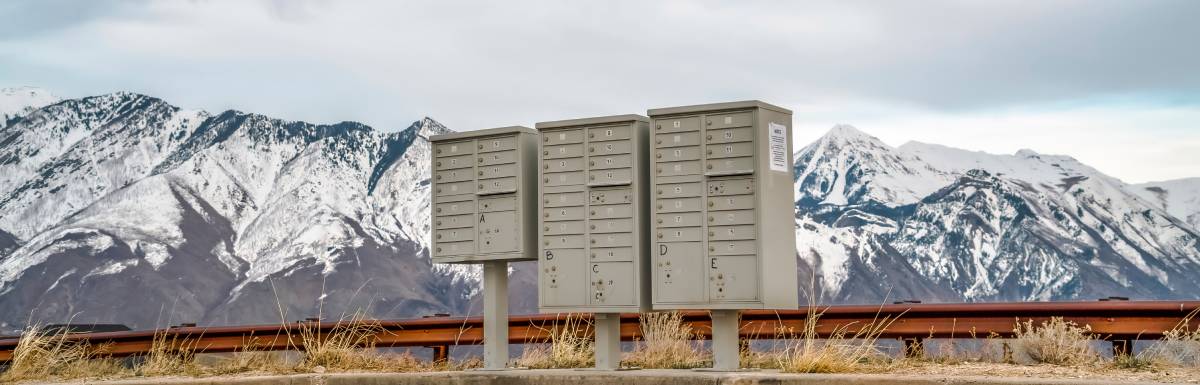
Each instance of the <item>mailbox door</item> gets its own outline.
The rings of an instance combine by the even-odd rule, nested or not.
[[[705,258],[701,248],[702,242],[688,242],[684,243],[656,243],[653,251],[655,276],[653,294],[656,298],[656,302],[669,303],[695,303],[705,301],[707,293],[703,284],[705,277]]]
[[[539,260],[540,276],[540,288],[541,302],[543,306],[569,306],[584,303],[587,295],[586,266],[582,249],[549,249],[544,251],[542,256]]]

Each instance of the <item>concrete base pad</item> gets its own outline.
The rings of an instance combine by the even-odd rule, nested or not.
[[[278,376],[193,378],[159,378],[100,382],[112,385],[144,385],[148,384],[203,385],[229,384],[250,385],[437,385],[445,384],[466,385],[597,385],[620,384],[673,385],[721,384],[726,385],[861,385],[876,384],[899,385],[1006,385],[1029,384],[1063,385],[1090,384],[1115,385],[1155,384],[1126,381],[1111,381],[1025,378],[924,376],[883,374],[786,374],[775,371],[743,372],[698,372],[690,370],[665,370],[651,369],[627,371],[584,371],[565,369],[553,370],[476,371],[415,373],[359,373],[313,374]]]

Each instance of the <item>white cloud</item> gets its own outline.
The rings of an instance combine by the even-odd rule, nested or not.
[[[126,89],[158,96],[178,105],[215,110],[230,108],[313,122],[356,120],[384,129],[398,129],[426,114],[460,130],[602,114],[641,112],[651,107],[756,98],[796,109],[798,125],[823,132],[833,122],[853,123],[894,143],[915,139],[999,152],[1021,147],[1099,159],[1096,167],[1131,181],[1197,175],[1191,144],[1200,134],[1194,123],[1200,98],[1200,50],[1188,49],[1200,29],[1191,19],[1200,3],[1187,1],[1010,3],[952,2],[661,2],[231,1],[174,2],[116,1],[82,7],[51,1],[7,2],[0,6],[0,18],[13,21],[0,28],[0,85],[38,85],[72,97]],[[1063,102],[1096,100],[1116,96],[1173,98],[1179,105],[1087,103],[1063,108]],[[1149,146],[1115,166],[1100,165],[1133,150],[1121,145],[1139,141]],[[1064,147],[1071,140],[1087,145]],[[1003,128],[1014,134],[992,134]]]

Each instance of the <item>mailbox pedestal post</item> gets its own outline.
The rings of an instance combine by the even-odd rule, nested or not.
[[[508,345],[508,311],[507,290],[508,284],[507,261],[488,261],[483,263],[483,275],[484,297],[483,303],[484,323],[484,369],[491,370],[500,370],[505,369],[509,358]]]
[[[615,370],[619,368],[621,355],[620,326],[620,313],[594,313],[595,335],[595,368],[602,370]]]
[[[740,365],[739,338],[739,312],[735,310],[712,310],[710,314],[712,325],[711,329],[712,335],[711,342],[714,360],[712,369],[718,371],[734,371],[739,369]]]

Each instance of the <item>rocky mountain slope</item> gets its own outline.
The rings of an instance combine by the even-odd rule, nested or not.
[[[276,322],[320,315],[329,320],[358,310],[383,319],[439,313],[478,314],[478,270],[469,266],[437,266],[429,264],[429,136],[449,130],[428,117],[398,132],[384,132],[353,122],[324,125],[287,121],[236,111],[216,113],[183,109],[147,95],[120,93],[61,101],[40,90],[22,89],[0,99],[5,124],[0,129],[0,333],[32,322],[117,322],[140,328],[192,321],[207,324]],[[1071,299],[1119,295],[1147,298],[1194,297],[1200,266],[1195,183],[1186,181],[1130,186],[1065,156],[1042,155],[1026,150],[1013,155],[993,155],[916,142],[894,148],[852,127],[840,126],[796,153],[796,231],[801,283],[811,279],[823,301],[878,303],[887,299],[954,301]],[[535,268],[520,262],[510,276],[510,312],[536,312]]]
[[[181,109],[155,98],[128,92],[58,102],[13,119],[0,133],[0,249],[6,250],[0,259],[0,325],[22,325],[28,320],[118,322],[143,327],[174,321],[214,323],[279,322],[281,306],[288,319],[361,310],[383,317],[405,317],[437,312],[461,312],[470,301],[475,282],[453,271],[431,267],[424,250],[428,231],[428,136],[448,130],[428,117],[397,133],[383,133],[353,122],[323,125],[284,121],[232,110],[216,114]]]
[[[1087,299],[1115,295],[1149,298],[1196,297],[1195,286],[1200,276],[1200,240],[1196,228],[1139,194],[1139,190],[1066,156],[1042,155],[1026,149],[1012,155],[995,155],[915,142],[894,148],[852,127],[840,126],[797,153],[797,237],[800,256],[814,266],[820,281],[819,291],[828,301],[878,301],[881,296],[940,301]]]

